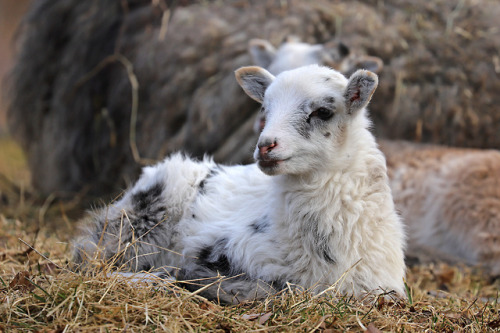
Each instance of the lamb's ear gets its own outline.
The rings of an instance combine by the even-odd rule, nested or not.
[[[271,43],[266,40],[260,39],[251,39],[249,42],[249,52],[251,56],[253,63],[258,66],[266,68],[270,65],[275,58],[276,50]]]
[[[271,84],[275,77],[270,73],[266,70],[260,67],[254,66],[247,67],[242,67],[235,71],[235,75],[237,80],[239,84],[247,94],[249,96],[253,99],[262,104],[264,98],[265,92],[268,86]]]
[[[348,114],[354,114],[358,111],[364,108],[369,102],[378,84],[378,78],[376,74],[372,72],[365,70],[357,70],[349,79],[348,84],[345,90],[344,95],[346,105],[346,109]]]

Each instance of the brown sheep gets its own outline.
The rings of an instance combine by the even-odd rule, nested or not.
[[[407,255],[426,260],[439,259],[454,263],[461,262],[482,266],[486,272],[495,275],[500,275],[500,152],[496,150],[487,150],[455,148],[398,141],[380,140],[381,149],[386,156],[390,182],[396,206],[406,222],[409,238]]]

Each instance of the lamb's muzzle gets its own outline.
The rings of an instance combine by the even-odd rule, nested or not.
[[[256,161],[261,169],[266,169],[273,168],[277,167],[278,164],[283,162],[283,160],[277,159],[273,157],[272,151],[278,144],[276,140],[272,141],[268,139],[264,139],[262,143],[260,139],[257,145],[257,150],[258,152]]]

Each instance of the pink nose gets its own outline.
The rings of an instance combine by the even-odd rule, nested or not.
[[[277,142],[275,141],[271,143],[271,142],[268,141],[261,144],[258,144],[259,154],[262,158],[263,157],[265,156],[277,146]]]

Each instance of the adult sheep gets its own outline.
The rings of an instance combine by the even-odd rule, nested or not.
[[[263,297],[289,283],[299,285],[316,293],[334,286],[334,290],[342,294],[350,294],[359,298],[394,291],[398,297],[404,297],[404,233],[400,219],[395,211],[386,173],[385,160],[368,128],[370,124],[365,109],[378,83],[377,75],[361,69],[348,78],[329,68],[312,65],[282,73],[276,77],[260,67],[243,67],[236,72],[237,80],[249,96],[261,103],[267,121],[253,153],[257,163],[245,166],[221,166],[208,159],[198,162],[177,154],[152,167],[145,168],[141,177],[132,189],[126,192],[123,198],[97,214],[85,235],[75,243],[75,261],[83,264],[89,259],[101,259],[133,271],[164,270],[163,274],[190,282],[187,288],[198,289],[204,285],[203,296],[229,303]],[[227,278],[213,285],[221,275]]]

